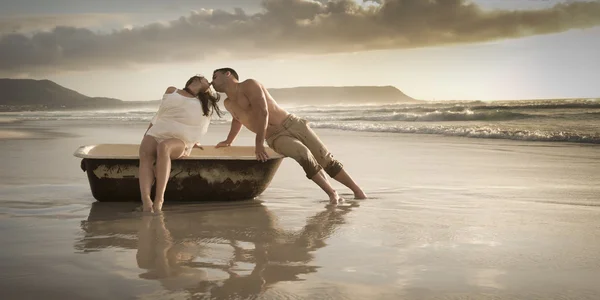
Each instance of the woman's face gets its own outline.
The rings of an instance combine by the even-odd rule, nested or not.
[[[208,80],[204,77],[196,77],[192,82],[189,87],[193,89],[196,88],[201,92],[204,92],[208,90],[210,86],[210,84]]]

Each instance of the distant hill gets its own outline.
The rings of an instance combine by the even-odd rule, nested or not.
[[[41,109],[79,108],[86,109],[115,106],[121,105],[123,101],[117,99],[86,96],[48,80],[14,79],[0,79],[0,105],[16,107],[22,106]]]
[[[0,79],[0,111],[21,110],[50,110],[73,109],[101,109],[158,105],[158,101],[123,101],[118,99],[86,96],[48,80],[16,79]],[[306,105],[332,104],[343,103],[354,104],[374,102],[382,103],[411,102],[419,101],[406,95],[396,88],[391,86],[376,87],[372,86],[355,86],[351,87],[303,87],[276,89],[268,89],[272,96],[279,102],[283,104]]]

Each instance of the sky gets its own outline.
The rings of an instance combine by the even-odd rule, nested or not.
[[[168,86],[181,87],[189,77],[198,74],[211,75],[214,69],[226,66],[237,70],[242,79],[255,78],[270,88],[317,86],[393,85],[413,98],[427,100],[500,100],[554,98],[600,98],[600,85],[595,84],[600,74],[600,1],[504,0],[373,0],[369,1],[355,0],[127,0],[4,0],[0,5],[0,78],[48,79],[89,96],[110,97],[126,100],[157,100]]]

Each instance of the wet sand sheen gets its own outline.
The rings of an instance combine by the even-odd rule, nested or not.
[[[403,221],[356,200],[336,208],[313,209],[289,204],[271,205],[254,201],[231,204],[174,205],[162,216],[146,216],[129,213],[131,205],[94,203],[84,220],[56,221],[32,219],[40,228],[30,228],[31,219],[7,221],[16,236],[8,238],[3,257],[5,274],[2,285],[18,295],[35,295],[47,290],[59,295],[75,294],[87,298],[172,295],[209,295],[217,300],[235,297],[247,298],[256,295],[274,299],[285,297],[310,299],[316,297],[339,298],[406,298],[464,296],[484,298],[488,295],[506,297],[558,299],[567,296],[566,287],[578,300],[597,293],[594,275],[600,267],[597,257],[600,246],[588,243],[598,238],[598,232],[581,233],[586,230],[581,224],[560,222],[561,232],[539,222],[518,223],[522,215],[508,212],[490,218],[466,217],[460,213],[404,213],[398,209]],[[106,284],[121,288],[90,294],[96,286]],[[591,221],[596,215],[579,211],[579,217]],[[9,257],[17,255],[22,259],[12,269]],[[365,214],[374,213],[380,216],[378,224]],[[34,273],[37,289],[28,289]],[[35,249],[32,245],[44,245],[44,249]]]
[[[28,132],[24,131],[10,130],[0,129],[0,140],[11,139],[28,138],[32,136],[33,135]]]
[[[93,202],[85,176],[72,153],[79,145],[98,143],[138,143],[143,124],[131,127],[107,128],[77,126],[57,127],[70,135],[44,140],[11,140],[0,145],[4,158],[1,165],[0,224],[4,245],[0,257],[0,296],[4,299],[49,296],[92,299],[120,298],[194,298],[329,299],[593,299],[600,293],[595,281],[600,270],[600,237],[598,195],[600,147],[553,143],[532,143],[378,134],[358,134],[329,130],[318,130],[329,147],[373,199],[349,202],[338,207],[327,207],[327,198],[303,176],[301,168],[286,159],[268,189],[255,201],[177,205],[166,205],[163,217],[130,212],[136,204],[110,204]],[[227,126],[215,126],[210,129],[206,144],[216,144],[227,132]],[[254,138],[245,132],[236,143],[249,146]],[[342,195],[349,196],[349,191],[336,184]]]

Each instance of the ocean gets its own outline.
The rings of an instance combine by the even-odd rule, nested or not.
[[[409,134],[425,134],[492,139],[505,139],[529,141],[546,141],[600,144],[600,99],[571,99],[565,100],[482,101],[450,101],[426,102],[415,104],[380,104],[348,105],[342,104],[313,106],[283,105],[289,111],[309,120],[313,128],[323,128],[362,132],[385,132]],[[84,111],[50,111],[2,113],[0,117],[21,120],[74,120],[128,122],[149,122],[158,107],[148,106],[116,110]],[[226,124],[232,119],[227,112],[223,118],[213,118],[213,124]]]

